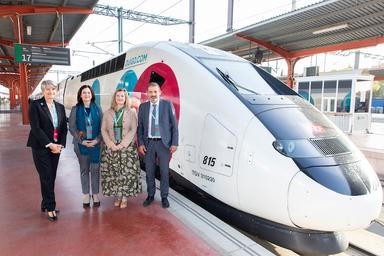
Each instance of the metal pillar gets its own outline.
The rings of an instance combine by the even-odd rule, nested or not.
[[[15,98],[16,92],[16,85],[15,80],[10,84],[9,91],[10,107],[10,109],[14,109],[16,106],[16,96]]]
[[[122,12],[123,8],[121,7],[119,8],[118,9],[118,53],[124,52],[123,51],[123,21]]]
[[[292,4],[291,7],[292,5],[291,11],[294,11],[296,8],[296,0],[292,0]]]
[[[226,32],[230,32],[233,31],[233,8],[234,0],[228,0],[228,7],[227,24],[227,28]]]
[[[360,52],[359,50],[355,52],[354,66],[354,70],[358,70],[359,68],[360,56]]]
[[[291,88],[293,88],[294,82],[294,69],[295,65],[297,62],[299,58],[285,58],[285,59],[287,63],[288,68],[287,81],[287,85]]]
[[[25,125],[29,124],[28,109],[28,97],[27,82],[28,84],[27,77],[27,66],[25,63],[19,63],[20,83],[19,82],[21,99],[22,118],[22,123]]]
[[[190,0],[189,11],[189,22],[190,20],[189,29],[189,43],[194,43],[195,41],[195,0]]]

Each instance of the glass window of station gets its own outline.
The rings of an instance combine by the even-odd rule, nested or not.
[[[353,79],[335,79],[327,80],[320,77],[318,78],[320,79],[307,81],[298,79],[296,90],[302,97],[308,101],[318,109],[323,112],[334,112],[347,113],[356,112],[367,113],[369,110],[370,99],[371,93],[372,81]],[[352,104],[354,104],[354,109],[350,109]],[[355,90],[353,90],[353,83],[355,83]]]

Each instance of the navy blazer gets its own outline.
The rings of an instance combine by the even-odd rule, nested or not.
[[[172,146],[178,146],[178,130],[175,112],[174,108],[171,102],[166,100],[160,99],[159,104],[159,121],[160,135],[163,143],[168,149]],[[149,119],[150,102],[148,101],[141,104],[139,108],[138,115],[138,126],[137,133],[139,146],[143,145],[147,147],[148,143]]]
[[[55,143],[60,144],[65,147],[66,142],[67,128],[67,121],[64,106],[54,101],[55,106],[57,114],[58,122],[58,142],[54,142],[53,137],[53,132],[54,130],[52,118],[47,104],[44,97],[43,98],[36,100],[30,102],[29,109],[29,116],[31,129],[29,135],[28,139],[27,146],[38,149],[43,149],[47,144],[51,143]]]

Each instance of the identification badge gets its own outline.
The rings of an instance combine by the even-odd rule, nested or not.
[[[117,143],[118,141],[118,144],[121,140],[121,128],[117,127],[115,127],[114,130],[114,136]]]
[[[58,131],[55,127],[54,131],[53,136],[54,141],[57,142],[58,140]]]
[[[91,140],[92,138],[92,126],[86,126],[86,138],[87,140]]]

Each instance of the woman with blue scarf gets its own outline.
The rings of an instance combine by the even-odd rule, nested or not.
[[[100,201],[98,196],[100,180],[100,144],[102,139],[100,131],[102,116],[102,112],[99,106],[96,105],[95,100],[95,95],[92,89],[89,85],[84,85],[79,88],[77,95],[77,104],[72,108],[69,119],[69,130],[73,137],[74,150],[79,160],[81,181],[83,196],[83,207],[86,208],[90,207],[90,202],[92,197],[94,207],[100,206]],[[92,190],[90,194],[90,186]]]

